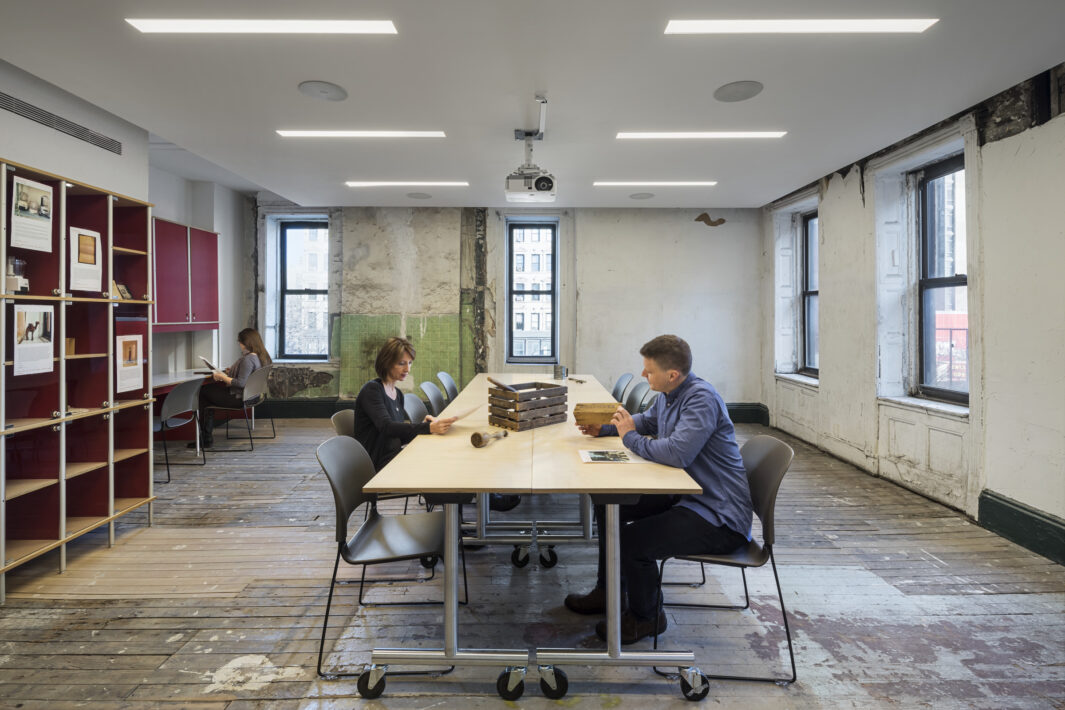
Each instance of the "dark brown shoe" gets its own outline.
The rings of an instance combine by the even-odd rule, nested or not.
[[[626,645],[634,643],[642,639],[656,634],[656,625],[655,620],[645,620],[637,619],[629,610],[621,614],[620,627],[621,644]],[[668,624],[664,611],[659,611],[657,618],[657,634],[661,635],[667,628]],[[595,629],[597,635],[601,640],[607,641],[606,620],[597,623]]]
[[[577,613],[588,615],[605,613],[606,605],[606,591],[602,588],[596,587],[590,592],[584,595],[572,594],[567,595],[564,601],[565,607]]]

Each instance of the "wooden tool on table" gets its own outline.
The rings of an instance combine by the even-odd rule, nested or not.
[[[509,385],[502,383],[495,379],[491,377],[487,377],[487,380],[491,383],[502,389],[512,392],[518,392],[515,388]]]
[[[483,432],[476,432],[471,435],[471,442],[475,448],[483,448],[492,440],[506,437],[508,435],[508,431],[504,430],[499,432],[493,433],[487,431]]]

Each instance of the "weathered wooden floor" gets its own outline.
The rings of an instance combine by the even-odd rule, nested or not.
[[[257,442],[255,453],[212,452],[207,467],[175,467],[173,484],[158,484],[154,528],[145,527],[146,513],[135,513],[118,526],[116,546],[108,550],[106,531],[96,531],[68,547],[68,571],[56,575],[57,552],[7,574],[8,603],[0,609],[0,707],[64,709],[154,707],[243,708],[474,708],[499,706],[495,668],[460,668],[445,678],[392,678],[378,701],[359,700],[354,681],[318,681],[314,668],[333,556],[333,502],[313,449],[331,433],[327,420],[285,420],[276,441]],[[956,513],[773,431],[796,447],[797,457],[779,493],[777,558],[795,638],[799,681],[791,686],[715,680],[705,704],[751,707],[892,707],[1065,708],[1065,569],[983,530]],[[594,548],[560,545],[558,566],[544,570],[536,560],[521,570],[510,566],[510,548],[487,548],[468,554],[472,604],[460,609],[460,643],[466,647],[604,646],[591,631],[595,620],[574,615],[561,606],[566,591],[585,591],[594,577]],[[752,667],[784,671],[786,653],[771,571],[751,572],[752,612],[671,610],[663,644],[693,648],[703,671],[741,673]],[[357,608],[349,586],[341,591],[329,628],[330,665],[361,667],[373,646],[438,646],[442,630],[438,608]],[[657,677],[648,669],[568,667],[570,694],[556,704],[577,708],[693,707],[681,698],[677,683]],[[707,590],[670,589],[671,598],[696,595],[719,602],[743,596],[738,573],[713,570]],[[509,516],[514,517],[576,515],[575,498],[526,501]],[[440,591],[433,583],[379,586],[370,598],[427,597]],[[557,703],[543,697],[531,668],[524,696],[514,705],[540,709]],[[693,580],[697,570],[677,564],[671,577]],[[766,430],[740,426],[741,439]],[[160,463],[155,480],[166,480]]]

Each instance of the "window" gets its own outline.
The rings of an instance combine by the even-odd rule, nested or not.
[[[507,320],[510,326],[507,332],[507,362],[557,363],[557,334],[552,326],[558,321],[555,315],[558,306],[557,281],[558,222],[538,222],[514,220],[507,223],[509,266],[508,279]],[[525,271],[525,253],[518,253],[519,248],[528,252],[527,242],[539,241],[536,254],[530,254],[531,271],[538,272],[538,281],[528,286],[518,280],[518,274]]]
[[[279,226],[280,242],[280,268],[281,276],[278,357],[282,359],[324,359],[328,357],[328,224],[324,222],[282,221]]]
[[[817,212],[802,216],[802,254],[803,258],[801,335],[802,339],[802,360],[798,371],[817,377],[819,373],[819,339],[818,248],[819,222]]]
[[[920,275],[918,283],[919,377],[918,390],[923,395],[967,404],[969,388],[966,225],[965,218],[965,177],[963,156],[957,156],[926,168],[918,178],[918,191],[920,230]]]

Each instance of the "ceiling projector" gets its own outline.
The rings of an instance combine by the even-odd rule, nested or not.
[[[533,203],[554,202],[557,195],[556,187],[557,183],[554,176],[535,165],[524,164],[505,178],[505,195],[507,202],[526,203]]]

